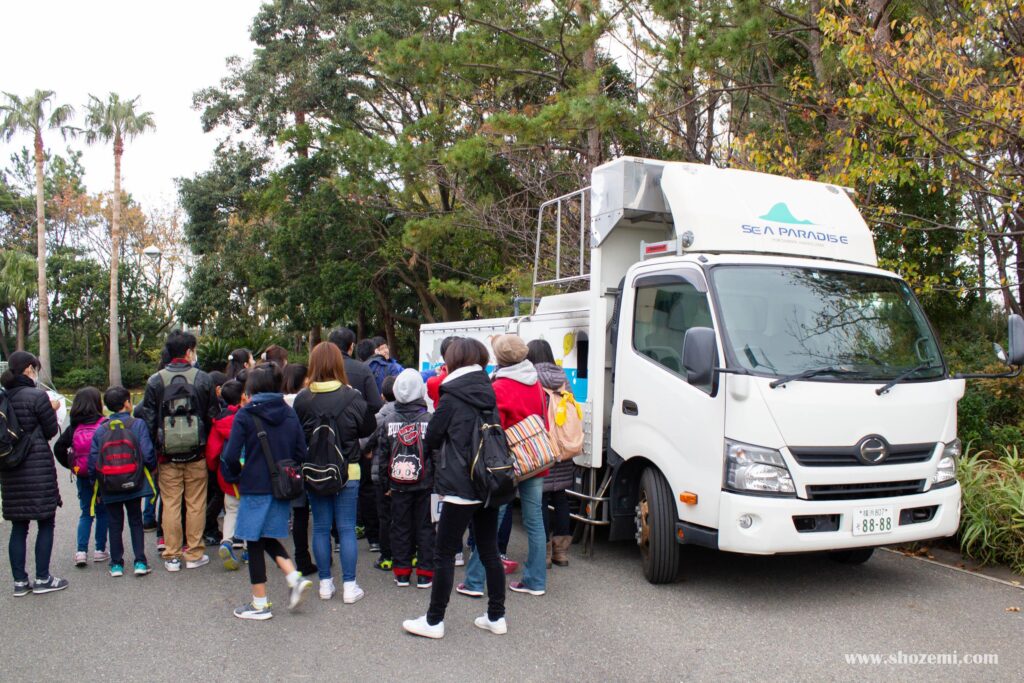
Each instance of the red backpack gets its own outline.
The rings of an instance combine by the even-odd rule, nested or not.
[[[73,436],[69,467],[76,476],[88,478],[87,466],[94,434],[99,426],[107,422],[107,418],[101,418],[92,424],[81,424],[76,427]]]
[[[135,492],[141,489],[147,476],[143,463],[140,445],[130,427],[134,420],[128,417],[127,421],[113,420],[108,423],[108,429],[104,435],[99,448],[99,454],[96,468],[99,490],[106,493],[118,494]]]

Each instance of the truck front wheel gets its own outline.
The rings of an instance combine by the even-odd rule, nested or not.
[[[636,540],[640,549],[644,574],[648,581],[653,584],[672,583],[677,578],[679,566],[680,549],[675,539],[676,511],[671,491],[664,478],[656,468],[648,467],[641,476],[636,509]]]

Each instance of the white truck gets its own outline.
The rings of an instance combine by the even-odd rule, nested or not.
[[[878,268],[872,235],[846,190],[836,186],[739,170],[625,157],[595,168],[591,186],[543,204],[538,217],[534,287],[579,289],[542,297],[531,313],[506,318],[423,325],[420,330],[420,368],[440,366],[440,341],[448,335],[488,338],[508,332],[549,341],[586,413],[587,439],[571,494],[580,504],[573,517],[587,529],[606,526],[610,540],[636,539],[646,579],[654,583],[673,582],[678,574],[681,544],[695,544],[737,553],[766,554],[829,551],[838,562],[859,563],[868,559],[876,546],[950,536],[959,528],[961,490],[954,474],[961,444],[957,437],[957,403],[964,393],[964,378],[950,376],[935,333],[910,287],[896,274]],[[1009,365],[1024,363],[1024,320],[1011,317]],[[544,260],[553,264],[554,278],[541,276]]]

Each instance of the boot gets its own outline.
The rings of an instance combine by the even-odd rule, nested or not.
[[[552,540],[548,540],[546,546],[546,567],[551,568],[552,564],[552,560],[553,544]]]
[[[572,536],[553,536],[552,541],[552,562],[556,565],[562,567],[568,566],[569,562],[568,550],[572,540]]]

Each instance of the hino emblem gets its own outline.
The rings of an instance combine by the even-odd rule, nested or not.
[[[889,445],[883,437],[875,435],[871,435],[866,437],[860,441],[857,447],[857,455],[859,460],[866,465],[875,465],[880,464],[888,457],[889,451]]]

